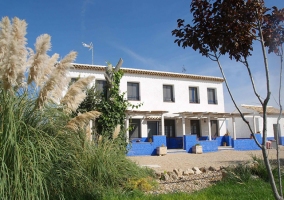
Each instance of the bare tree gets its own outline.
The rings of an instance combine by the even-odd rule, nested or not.
[[[217,62],[223,77],[230,96],[235,106],[239,112],[243,120],[248,126],[257,145],[261,148],[265,165],[268,171],[270,183],[275,199],[283,199],[283,195],[281,181],[280,165],[278,143],[277,137],[277,154],[280,183],[276,187],[275,179],[272,173],[271,165],[268,158],[268,154],[266,146],[267,134],[267,107],[271,94],[270,78],[266,47],[269,53],[275,53],[281,57],[279,97],[280,113],[278,120],[278,124],[281,117],[282,109],[280,96],[281,86],[281,78],[283,58],[283,50],[282,45],[284,41],[284,9],[279,10],[276,6],[269,9],[265,6],[263,0],[229,0],[225,1],[219,0],[192,0],[190,12],[191,11],[193,15],[193,25],[188,24],[184,25],[184,20],[180,19],[177,20],[178,28],[172,31],[172,34],[178,38],[174,42],[183,48],[190,47],[199,52],[213,61]],[[246,68],[249,75],[254,93],[262,106],[263,112],[263,136],[262,143],[257,142],[252,129],[237,105],[231,92],[220,61],[220,56],[228,54],[230,59],[243,63]],[[263,99],[258,92],[254,81],[252,72],[247,58],[252,55],[253,47],[253,41],[259,41],[261,45],[266,83],[266,95]]]

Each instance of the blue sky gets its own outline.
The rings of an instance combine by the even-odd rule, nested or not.
[[[37,36],[46,33],[52,36],[52,50],[49,54],[58,53],[63,57],[72,50],[79,52],[76,63],[91,64],[92,60],[91,51],[82,46],[82,42],[89,44],[91,41],[94,45],[94,64],[103,65],[108,61],[115,65],[121,57],[124,61],[123,67],[153,70],[176,72],[181,73],[184,66],[186,73],[193,74],[215,76],[222,76],[216,63],[207,58],[202,56],[190,48],[184,49],[178,46],[174,42],[175,38],[171,35],[171,31],[177,27],[176,21],[178,18],[185,19],[187,23],[191,23],[192,18],[189,9],[191,0],[145,0],[141,1],[135,0],[60,0],[56,1],[52,0],[9,0],[1,4],[0,9],[1,17],[7,16],[11,18],[16,16],[27,21],[28,25],[27,32],[28,46],[33,47]],[[258,104],[258,100],[254,96],[246,70],[242,65],[225,57],[221,60],[233,94],[236,98],[237,104],[248,104],[253,105]],[[261,55],[260,46],[256,44],[254,48],[253,56],[249,59],[257,86],[257,90],[265,97],[265,84],[263,67],[263,63]],[[278,99],[279,58],[271,54],[269,58],[271,81],[272,97],[269,105],[277,107],[277,104],[274,99]],[[225,107],[227,112],[232,112],[234,108],[224,85]],[[280,8],[284,8],[284,0],[266,0],[268,8],[274,5]]]

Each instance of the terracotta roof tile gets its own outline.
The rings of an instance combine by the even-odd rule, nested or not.
[[[180,78],[184,78],[202,80],[206,80],[219,82],[223,82],[224,80],[223,78],[210,76],[204,76],[189,74],[176,73],[168,72],[157,71],[147,70],[136,69],[126,68],[120,68],[122,69],[124,73],[135,74],[145,75],[156,76],[169,77]],[[75,69],[86,70],[105,71],[105,66],[89,65],[72,63]]]
[[[246,105],[242,105],[243,108],[244,106],[244,108],[252,110],[257,112],[261,114],[263,113],[263,111],[262,106]],[[280,110],[275,108],[271,106],[267,106],[267,114],[279,114]],[[283,111],[282,113],[284,113]]]

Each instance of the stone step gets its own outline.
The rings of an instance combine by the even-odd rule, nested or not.
[[[235,149],[231,146],[220,146],[219,145],[218,150],[233,150]]]
[[[180,149],[167,149],[167,154],[178,153],[187,153],[186,150]]]

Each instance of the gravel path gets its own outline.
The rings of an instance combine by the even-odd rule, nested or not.
[[[252,161],[252,156],[262,157],[262,153],[260,150],[256,151],[241,151],[227,150],[223,150],[216,152],[201,154],[177,153],[168,154],[164,156],[143,156],[127,157],[131,160],[142,166],[146,166],[151,168],[155,170],[156,172],[161,173],[165,172],[169,173],[173,173],[173,169],[178,169],[183,170],[192,169],[193,167],[204,168],[208,169],[210,167],[214,168],[218,171],[208,171],[204,173],[185,176],[180,177],[174,180],[172,179],[164,181],[165,180],[157,180],[159,184],[153,190],[146,192],[152,194],[156,194],[178,192],[185,192],[189,193],[208,187],[216,182],[222,178],[222,172],[219,167],[225,167],[230,165],[234,165],[248,161]],[[269,159],[276,159],[276,150],[272,149],[268,149],[269,155],[268,154]],[[284,146],[280,146],[280,157],[283,164],[284,160]]]
[[[226,166],[233,165],[247,161],[252,160],[252,156],[262,157],[262,153],[260,150],[252,151],[246,151],[224,150],[220,150],[222,151],[201,154],[179,153],[174,153],[168,154],[164,156],[139,156],[127,157],[131,160],[142,166],[147,166],[154,169],[158,172],[171,171],[174,169],[181,169],[183,170],[194,167],[205,167],[207,168],[211,166],[216,168],[220,168],[222,166]],[[268,149],[269,154],[268,156],[271,160],[276,158],[276,149]],[[281,159],[284,159],[284,146],[280,146],[280,155]]]

